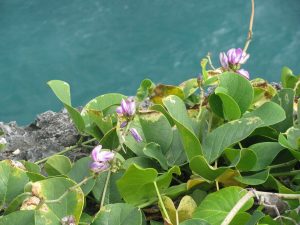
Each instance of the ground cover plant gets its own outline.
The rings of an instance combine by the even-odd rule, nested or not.
[[[150,79],[143,80],[138,88],[135,96],[125,96],[119,93],[111,93],[99,96],[91,100],[80,111],[71,104],[70,86],[66,82],[58,80],[49,81],[48,85],[67,110],[81,137],[76,146],[71,146],[56,154],[36,162],[5,160],[0,162],[0,204],[1,208],[0,225],[39,224],[67,225],[76,224],[109,225],[228,225],[283,224],[292,225],[300,223],[300,105],[298,101],[300,93],[300,75],[295,75],[287,66],[282,69],[281,84],[269,82],[261,78],[251,79],[250,73],[240,67],[250,59],[247,49],[251,39],[251,27],[245,49],[239,48],[220,53],[220,68],[214,68],[209,55],[201,61],[201,75],[190,79],[177,86],[153,83]],[[86,156],[73,162],[63,154],[79,148]],[[4,137],[0,138],[0,149],[5,148],[6,142]]]

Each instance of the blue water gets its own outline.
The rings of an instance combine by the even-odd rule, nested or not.
[[[71,83],[73,103],[75,106],[82,105],[95,96],[109,92],[120,92],[133,95],[141,80],[145,77],[151,78],[153,81],[174,84],[197,75],[200,70],[199,61],[208,51],[212,52],[214,64],[218,65],[218,53],[233,47],[243,47],[246,38],[250,13],[250,0],[122,0],[0,0],[0,121],[16,120],[19,124],[26,124],[33,120],[35,115],[48,109],[57,110],[61,109],[61,105],[47,87],[46,82],[52,79],[61,79]],[[300,0],[256,0],[256,13],[254,27],[254,38],[249,48],[251,57],[245,68],[249,70],[252,77],[261,76],[273,81],[279,81],[281,67],[287,65],[300,75]]]

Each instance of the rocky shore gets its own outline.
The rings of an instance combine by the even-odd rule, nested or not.
[[[0,160],[7,159],[20,160],[24,159],[33,162],[39,159],[46,157],[62,150],[66,147],[71,146],[76,144],[79,138],[79,135],[68,115],[66,111],[56,112],[48,111],[38,115],[34,122],[27,126],[20,126],[15,122],[4,123],[0,121],[0,129],[4,134],[3,136],[7,142],[6,148],[0,152]]]

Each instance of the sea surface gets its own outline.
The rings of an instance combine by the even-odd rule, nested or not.
[[[243,47],[246,39],[251,8],[251,0],[91,0],[0,0],[0,121],[10,121],[15,120],[22,125],[30,123],[38,113],[50,110],[58,111],[63,107],[47,86],[46,82],[53,79],[63,80],[71,84],[72,100],[74,106],[84,105],[90,98],[109,92],[119,92],[134,96],[140,81],[147,77],[158,83],[178,84],[186,79],[197,76],[200,71],[199,61],[210,51],[214,65],[219,66],[218,53],[233,47]],[[259,76],[274,81],[279,81],[282,66],[289,66],[296,74],[300,74],[300,0],[256,0],[256,10],[253,40],[249,46],[250,59],[244,68],[249,70],[252,78]]]

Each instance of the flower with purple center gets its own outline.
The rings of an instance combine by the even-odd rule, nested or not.
[[[135,128],[130,128],[130,132],[134,139],[138,142],[142,142],[143,139],[142,138],[138,132]]]
[[[129,98],[125,100],[123,99],[122,98],[121,104],[118,108],[117,106],[116,112],[120,115],[126,116],[129,117],[127,116],[132,116],[134,115],[136,110],[136,106],[135,102],[133,98]]]
[[[94,172],[100,172],[108,169],[110,166],[109,162],[112,161],[115,155],[116,154],[110,151],[103,151],[101,145],[98,145],[93,149],[91,153],[91,157],[93,161],[90,165],[90,169]]]
[[[249,79],[249,75],[248,71],[244,70],[245,69],[240,69],[240,65],[246,63],[246,62],[250,56],[250,55],[246,53],[240,48],[234,49],[236,48],[232,48],[227,51],[227,53],[223,52],[220,53],[220,62],[223,68],[226,69],[232,69],[232,70]]]

